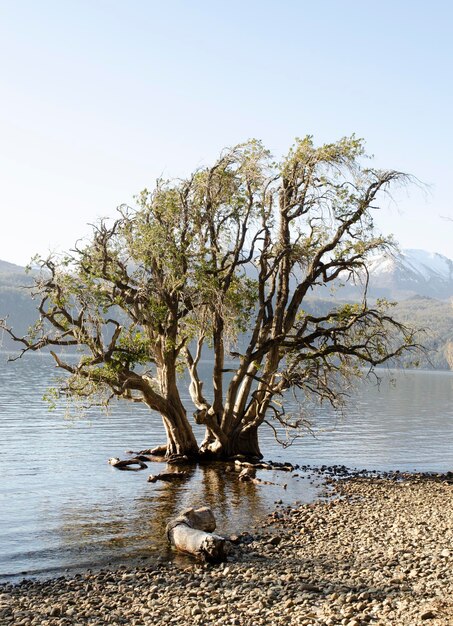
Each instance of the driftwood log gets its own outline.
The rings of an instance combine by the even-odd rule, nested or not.
[[[166,532],[168,540],[177,550],[188,553],[199,558],[212,562],[218,562],[225,561],[228,555],[229,549],[229,543],[227,539],[213,533],[216,527],[215,518],[211,510],[207,507],[203,507],[198,509],[189,509],[185,510],[176,518],[171,521],[167,526]]]
[[[159,474],[155,475],[151,474],[148,478],[148,482],[154,483],[158,481],[164,481],[169,482],[184,479],[188,476],[188,473],[183,471],[179,472],[163,472]]]
[[[114,467],[121,470],[138,471],[142,469],[146,469],[147,465],[142,460],[137,458],[133,458],[128,460],[121,460],[118,458],[110,458],[107,462]],[[130,467],[132,466],[138,466],[136,467]]]

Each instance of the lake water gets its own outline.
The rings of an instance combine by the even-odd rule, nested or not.
[[[225,467],[201,466],[192,468],[190,479],[181,484],[147,483],[147,475],[164,470],[165,464],[150,464],[149,471],[121,472],[106,463],[110,456],[126,457],[123,451],[143,449],[163,442],[163,432],[159,417],[140,405],[117,404],[108,415],[96,410],[82,418],[74,419],[67,415],[63,406],[50,413],[42,397],[56,371],[48,355],[32,355],[16,363],[6,363],[6,354],[0,354],[0,579],[41,574],[56,574],[79,567],[95,567],[109,563],[131,562],[139,558],[171,557],[163,535],[167,520],[183,507],[207,504],[214,509],[220,533],[240,532],[259,522],[279,499],[288,502],[313,500],[317,488],[307,476],[292,477],[284,472],[263,472],[262,477],[278,484],[272,487],[238,483],[236,475],[224,471]],[[263,430],[261,441],[264,458],[311,465],[338,464],[360,468],[441,471],[453,470],[453,374],[448,372],[394,372],[396,386],[390,385],[385,375],[379,389],[374,385],[361,385],[343,420],[326,408],[318,409],[314,417],[316,437],[307,434],[286,451],[277,445],[270,430]]]

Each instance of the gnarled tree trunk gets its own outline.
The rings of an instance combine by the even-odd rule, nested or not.
[[[162,415],[163,422],[167,438],[167,445],[166,456],[179,455],[195,456],[198,455],[198,444],[184,409],[180,410],[169,411]]]
[[[263,458],[259,445],[258,432],[258,428],[250,425],[247,427],[240,425],[228,436],[225,436],[225,441],[222,445],[214,436],[207,435],[200,447],[199,451],[202,456],[214,458],[230,458],[240,455],[248,458],[259,459]]]
[[[245,426],[242,425],[234,430],[231,435],[228,442],[228,456],[242,455],[248,457],[252,457],[260,459],[264,457],[263,456],[260,450],[258,436],[258,429],[253,426]]]

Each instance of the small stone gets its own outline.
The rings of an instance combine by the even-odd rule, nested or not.
[[[436,613],[432,610],[430,609],[421,614],[421,616],[420,616],[422,620],[432,619],[436,617]]]
[[[294,606],[294,601],[293,603],[292,599],[287,599],[284,604],[284,608],[290,608]]]
[[[301,583],[299,587],[301,590],[318,593],[322,591],[321,590],[319,586],[309,583]]]

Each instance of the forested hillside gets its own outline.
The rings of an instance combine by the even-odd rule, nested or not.
[[[421,329],[419,340],[425,348],[427,352],[418,354],[407,353],[397,365],[405,367],[419,367],[425,369],[453,369],[453,302],[444,300],[439,300],[421,296],[417,296],[398,302],[392,310],[394,317],[405,324]],[[327,313],[332,305],[332,300],[312,299],[307,304],[307,312],[312,312],[318,314]]]
[[[9,325],[13,326],[17,333],[21,334],[25,332],[29,326],[35,322],[37,317],[36,302],[32,299],[29,287],[33,282],[31,277],[27,275],[24,268],[0,260],[0,319],[7,317]],[[0,331],[0,349],[6,349],[17,348],[7,334]]]
[[[419,362],[419,367],[428,368],[433,367],[437,369],[453,369],[453,303],[449,301],[443,301],[425,297],[416,297],[399,302],[395,308],[395,315],[398,320],[422,329],[421,341],[427,349],[426,355],[420,355]],[[408,354],[403,362],[409,365],[410,359]]]

